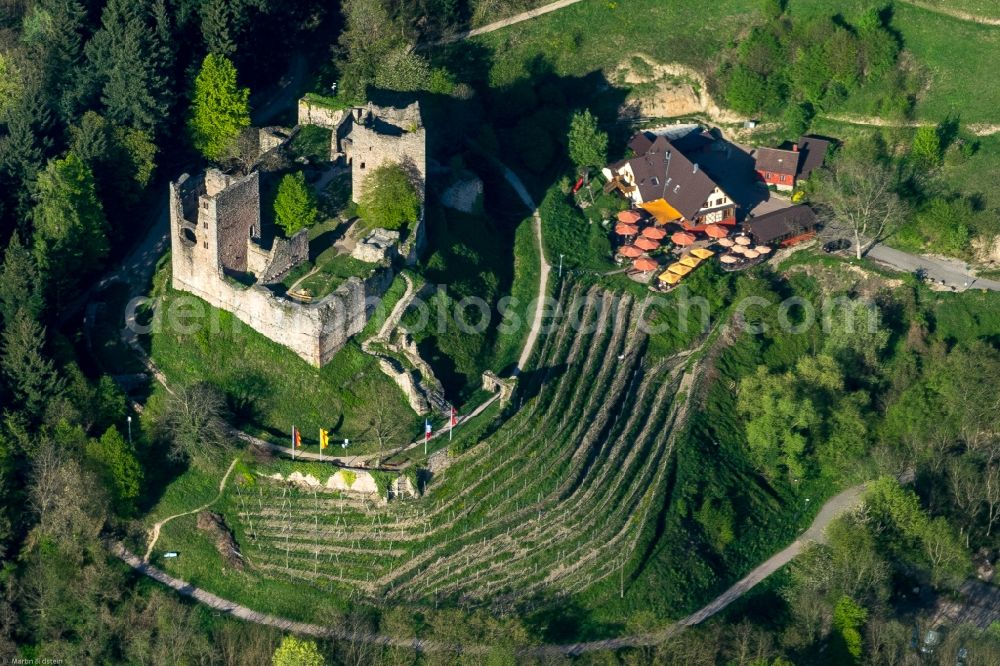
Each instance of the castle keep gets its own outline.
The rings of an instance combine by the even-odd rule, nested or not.
[[[401,246],[385,253],[365,278],[350,277],[334,291],[314,302],[295,301],[276,288],[293,269],[309,260],[309,241],[306,229],[287,239],[267,233],[261,226],[259,171],[240,177],[227,175],[214,168],[197,177],[183,175],[169,186],[173,288],[194,294],[213,306],[228,311],[266,337],[285,346],[316,367],[324,365],[354,335],[361,331],[394,276],[390,259],[400,255],[408,264],[415,261],[424,236],[422,220],[418,221]],[[332,139],[331,159],[344,159],[352,165],[352,193],[356,201],[366,173],[390,159],[409,169],[422,197],[425,191],[424,132],[416,103],[405,109],[381,109],[373,106],[341,112]],[[404,128],[381,119],[383,115],[409,124]]]

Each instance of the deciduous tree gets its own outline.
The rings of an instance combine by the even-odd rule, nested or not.
[[[302,639],[289,635],[284,638],[279,646],[275,651],[272,660],[273,666],[323,666],[325,659],[314,641]]]
[[[940,165],[943,155],[942,143],[937,128],[932,126],[922,126],[917,129],[910,150],[910,155],[918,167],[925,169],[933,169]]]
[[[286,174],[280,182],[275,200],[274,207],[276,222],[285,232],[286,236],[290,237],[302,229],[310,227],[315,224],[318,218],[318,210],[315,195],[305,180],[304,173],[300,171],[293,174]]]
[[[608,137],[607,133],[598,129],[597,120],[587,109],[572,116],[568,136],[568,145],[570,158],[575,165],[580,168],[592,167],[598,169],[604,167],[607,161],[607,151]]]
[[[203,464],[232,449],[231,435],[224,419],[226,408],[224,398],[218,390],[204,382],[178,387],[167,399],[156,416],[158,429],[169,441],[171,458],[189,460],[196,464]]]
[[[359,201],[359,212],[367,226],[394,230],[416,222],[420,217],[421,201],[411,176],[401,164],[389,163],[378,167],[365,178],[363,191]]]
[[[116,428],[110,426],[98,440],[91,440],[87,443],[86,450],[88,458],[95,463],[98,470],[110,491],[117,511],[122,515],[130,515],[134,509],[134,504],[139,495],[143,474],[133,448],[122,436]]]
[[[881,162],[863,162],[850,155],[842,154],[835,160],[830,169],[823,174],[816,196],[826,207],[826,220],[829,227],[850,235],[853,239],[857,258],[861,258],[873,245],[882,240],[899,225],[906,213],[906,206],[896,191],[897,176],[891,167]]]

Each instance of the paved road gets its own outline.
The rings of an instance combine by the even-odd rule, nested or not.
[[[826,502],[806,532],[789,546],[762,563],[749,574],[703,608],[663,630],[653,633],[571,644],[555,644],[527,647],[517,651],[524,656],[543,657],[559,655],[576,655],[589,652],[659,644],[684,628],[698,624],[719,612],[797,556],[810,541],[822,542],[825,538],[824,532],[830,522],[857,504],[866,486],[862,484],[843,491]],[[416,639],[405,640],[379,634],[350,632],[341,627],[330,627],[298,622],[261,613],[220,597],[173,577],[130,552],[121,544],[114,544],[111,551],[132,568],[174,589],[183,595],[247,621],[270,626],[305,635],[404,647],[426,652],[449,650],[476,654],[489,651],[490,645],[449,645]]]
[[[911,273],[923,268],[929,277],[937,283],[947,287],[954,287],[958,292],[970,288],[1000,291],[1000,281],[975,277],[963,261],[949,259],[914,255],[879,244],[870,249],[866,257],[895,269]]]
[[[481,27],[459,33],[436,42],[435,45],[450,43],[483,34],[489,33],[499,29],[513,25],[577,3],[582,0],[557,0],[557,1],[513,16],[506,19],[499,20]]]

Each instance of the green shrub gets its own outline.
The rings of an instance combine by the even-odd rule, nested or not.
[[[363,192],[359,201],[359,211],[366,225],[371,228],[381,228],[395,230],[414,223],[419,219],[421,200],[410,176],[400,164],[386,164],[375,169],[365,177]]]

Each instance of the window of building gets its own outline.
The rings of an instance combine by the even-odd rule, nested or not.
[[[361,170],[365,169],[365,163],[363,162],[361,162],[360,167]]]

